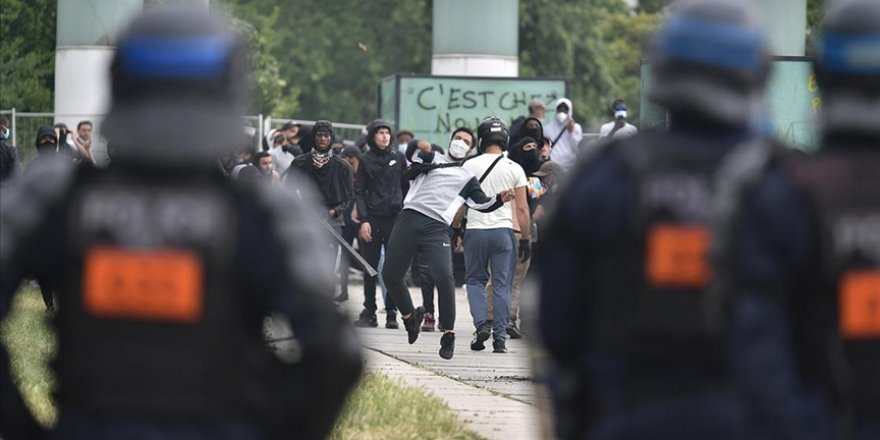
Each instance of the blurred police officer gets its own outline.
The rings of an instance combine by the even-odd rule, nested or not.
[[[678,3],[658,35],[652,61],[656,81],[649,98],[667,109],[672,123],[668,132],[641,133],[629,138],[611,140],[574,171],[560,197],[541,250],[540,333],[559,370],[551,387],[559,411],[558,430],[562,438],[619,439],[751,439],[745,421],[745,410],[734,395],[720,346],[721,339],[703,320],[703,298],[710,276],[707,252],[709,241],[708,225],[714,192],[713,177],[730,150],[755,141],[749,128],[766,82],[769,60],[766,42],[751,13],[739,2],[701,1]]]
[[[59,383],[57,437],[81,439],[190,439],[325,438],[361,368],[361,358],[351,327],[333,304],[333,266],[323,234],[310,214],[313,207],[266,184],[245,185],[225,179],[215,165],[229,139],[239,139],[246,86],[245,47],[219,18],[193,6],[178,5],[147,8],[121,37],[111,68],[112,101],[104,132],[114,147],[113,163],[103,170],[74,166],[67,160],[38,161],[16,193],[4,198],[0,228],[1,309],[5,315],[21,275],[38,267],[51,267],[59,292],[59,311],[54,323],[59,340],[55,371]],[[298,338],[298,355],[279,360],[264,345],[262,323],[267,314],[288,323]],[[12,430],[25,424],[6,417],[8,393],[4,387],[3,435],[11,439],[23,434]],[[50,242],[63,250],[50,254],[32,252]],[[159,131],[165,134],[161,142],[150,142]],[[206,134],[191,127],[213,127]],[[7,383],[9,372],[4,364],[3,379]]]
[[[824,102],[818,121],[822,131],[820,152],[809,158],[771,152],[744,155],[733,174],[737,183],[718,218],[727,219],[717,234],[720,243],[716,261],[720,288],[715,309],[723,310],[730,336],[734,371],[765,436],[776,439],[880,438],[880,171],[880,3],[874,0],[856,0],[838,3],[828,12],[819,43],[815,68]]]

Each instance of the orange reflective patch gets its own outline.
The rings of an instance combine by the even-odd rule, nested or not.
[[[145,251],[123,250],[116,248],[99,247],[90,250],[85,259],[83,279],[84,304],[87,311],[96,316],[107,318],[124,318],[140,320],[181,322],[190,323],[197,321],[203,313],[203,266],[200,258],[192,252],[176,250],[153,250]]]
[[[675,224],[657,224],[650,230],[647,238],[646,247],[645,273],[648,285],[655,288],[686,289],[702,288],[706,286],[711,276],[711,269],[708,260],[708,252],[710,240],[710,233],[708,228],[703,226],[687,226]]]
[[[846,273],[840,282],[839,297],[839,326],[842,336],[847,339],[855,339],[876,338],[880,337],[880,270],[860,270]]]

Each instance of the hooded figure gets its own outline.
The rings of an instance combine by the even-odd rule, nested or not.
[[[578,153],[578,146],[583,137],[582,129],[581,125],[575,122],[573,116],[573,109],[571,101],[566,98],[560,98],[557,103],[556,110],[556,115],[550,126],[544,128],[544,135],[550,139],[552,148],[551,159],[567,169],[573,166],[576,161]]]
[[[543,162],[541,161],[539,148],[537,142],[532,138],[527,136],[522,139],[511,147],[508,151],[508,158],[520,165],[525,172],[527,177],[532,177],[534,173],[539,170]]]
[[[526,119],[522,125],[521,133],[523,137],[509,148],[508,155],[509,158],[520,165],[524,170],[527,176],[530,177],[538,170],[543,162],[540,156],[540,150],[543,144],[543,126],[540,120],[536,118],[531,117]],[[529,143],[534,143],[537,147],[533,150],[523,150]]]
[[[297,156],[286,173],[298,173],[314,183],[323,197],[324,205],[333,224],[337,226],[342,226],[341,214],[351,204],[354,195],[353,186],[353,172],[350,165],[343,159],[332,154],[331,146],[334,135],[332,124],[328,121],[318,121],[313,127],[308,136],[303,138],[303,145],[307,139],[314,147],[309,153]],[[287,182],[299,182],[294,179]]]
[[[43,156],[58,152],[57,136],[53,127],[49,126],[41,126],[38,130],[37,136],[35,142],[36,149],[39,156]]]

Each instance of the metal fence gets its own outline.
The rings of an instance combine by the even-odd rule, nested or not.
[[[92,121],[96,135],[93,141],[93,148],[96,161],[100,161],[105,155],[106,149],[105,142],[100,137],[100,124],[105,115],[43,113],[29,112],[18,112],[13,108],[8,110],[0,110],[0,114],[6,115],[10,121],[10,137],[9,142],[17,147],[19,158],[22,163],[26,163],[36,156],[35,142],[37,133],[41,126],[51,126],[57,123],[64,123],[71,131],[75,131],[77,123],[84,120]],[[274,118],[270,116],[258,115],[248,115],[243,117],[246,135],[252,136],[255,150],[262,149],[262,139],[273,129],[277,129],[287,122],[293,122],[305,125],[313,125],[315,121],[294,119]],[[352,145],[365,129],[365,125],[333,122],[334,127],[338,136],[345,140],[345,144]]]

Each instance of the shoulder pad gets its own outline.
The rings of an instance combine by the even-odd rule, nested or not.
[[[20,179],[4,190],[3,196],[0,200],[0,271],[5,271],[10,266],[25,238],[37,229],[51,207],[60,201],[65,200],[75,180],[77,166],[68,159],[59,155],[53,155],[48,157],[35,159]]]
[[[332,297],[335,285],[334,262],[327,231],[322,228],[318,222],[323,221],[317,214],[322,211],[313,190],[313,185],[296,174],[287,175],[288,185],[279,186],[256,184],[252,186],[259,204],[269,213],[269,226],[281,245],[286,260],[284,265],[294,285],[308,293]]]

